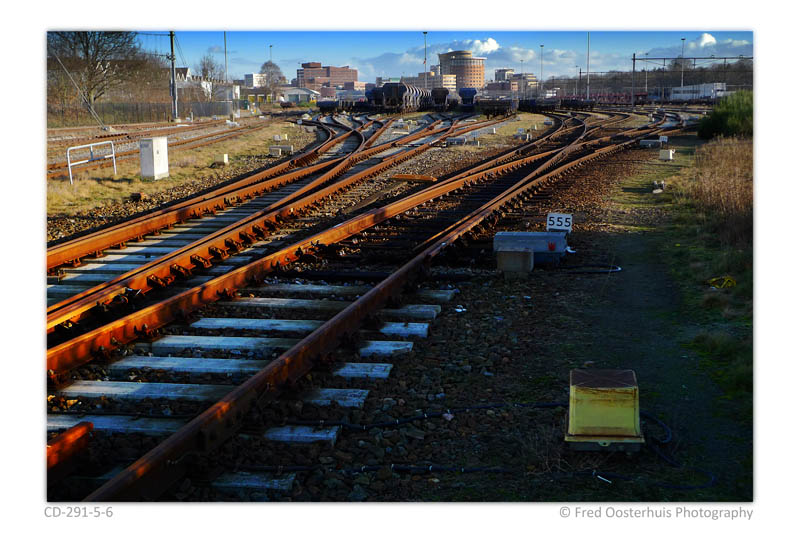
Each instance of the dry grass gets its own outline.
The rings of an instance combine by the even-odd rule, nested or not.
[[[169,177],[156,181],[141,177],[138,157],[117,162],[117,175],[111,168],[104,168],[75,171],[75,185],[71,186],[68,178],[47,179],[47,216],[73,213],[128,199],[133,192],[142,192],[152,195],[177,187],[199,183],[206,179],[221,176],[222,170],[211,165],[218,154],[227,153],[230,159],[243,156],[267,156],[270,144],[291,144],[297,149],[301,149],[316,138],[314,133],[308,133],[302,128],[285,123],[274,123],[256,131],[244,134],[232,139],[193,149],[170,150]],[[287,133],[289,141],[273,141],[273,135]]]
[[[680,176],[676,182],[678,197],[695,205],[707,221],[715,226],[722,241],[729,244],[739,244],[752,242],[753,218],[753,149],[752,140],[732,138],[715,140],[698,149],[695,156],[695,166]]]

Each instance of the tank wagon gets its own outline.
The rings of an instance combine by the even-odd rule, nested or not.
[[[393,82],[384,84],[380,89],[382,98],[379,100],[373,91],[373,95],[376,106],[386,112],[405,113],[430,108],[432,104],[431,91],[427,89],[417,87],[403,83],[396,83]]]

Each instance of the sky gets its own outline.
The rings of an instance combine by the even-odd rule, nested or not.
[[[360,81],[374,82],[376,76],[393,77],[404,75],[412,76],[424,70],[424,37],[421,31],[335,31],[279,31],[259,32],[227,31],[228,71],[230,79],[241,79],[245,73],[258,72],[262,63],[269,59],[269,45],[272,45],[272,57],[289,81],[296,76],[296,71],[302,62],[319,61],[324,65],[347,66],[358,69]],[[544,76],[575,76],[579,69],[586,70],[587,33],[579,31],[429,31],[427,37],[428,66],[439,64],[436,54],[453,50],[471,50],[473,54],[486,58],[485,69],[487,79],[493,78],[494,69],[507,67]],[[640,57],[678,57],[681,53],[681,38],[685,38],[685,56],[692,57],[753,56],[753,31],[708,31],[596,31],[590,33],[590,71],[630,70],[632,53],[637,55],[637,69],[644,66],[638,62]],[[224,65],[224,39],[222,31],[177,31],[178,52],[178,66],[194,67],[208,52]],[[168,37],[147,34],[161,32],[149,30],[139,37],[145,49],[166,53],[169,49]]]

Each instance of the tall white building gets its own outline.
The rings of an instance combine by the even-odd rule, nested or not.
[[[249,74],[245,74],[244,78],[245,86],[249,88],[253,88],[262,87],[266,86],[267,82],[267,75],[259,73],[251,73]]]

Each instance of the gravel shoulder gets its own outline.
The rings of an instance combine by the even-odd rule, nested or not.
[[[575,175],[572,188],[561,191],[544,210],[575,212],[576,230],[569,242],[579,253],[569,258],[568,264],[611,263],[624,267],[622,273],[607,275],[572,275],[558,270],[536,269],[527,280],[506,280],[495,271],[490,250],[462,260],[474,280],[456,284],[461,294],[443,309],[427,340],[416,342],[412,356],[394,366],[390,389],[375,395],[372,407],[377,418],[381,412],[402,418],[417,412],[504,402],[567,402],[569,369],[584,367],[634,369],[640,385],[641,408],[659,417],[676,432],[672,443],[661,449],[686,467],[674,468],[647,449],[634,455],[568,451],[563,445],[565,409],[485,408],[455,415],[449,422],[440,418],[417,424],[398,445],[392,432],[342,438],[336,449],[349,455],[380,447],[381,463],[442,465],[459,468],[505,468],[509,473],[482,472],[469,474],[441,472],[360,477],[358,496],[380,501],[752,501],[752,422],[731,405],[713,379],[714,369],[687,345],[697,327],[663,258],[668,243],[662,230],[670,216],[669,207],[656,201],[650,189],[654,151],[628,151]],[[674,165],[656,169],[667,176],[690,163],[695,139],[674,139],[681,155]],[[704,485],[709,479],[703,471],[711,471],[719,478],[714,487],[682,491],[657,485]],[[541,222],[532,216],[502,230],[537,230]],[[324,499],[341,500],[353,496],[344,489],[315,495]],[[594,470],[620,476],[610,484],[586,474]],[[660,438],[660,428],[643,421],[645,432]],[[451,260],[433,271],[448,271],[459,262]]]

